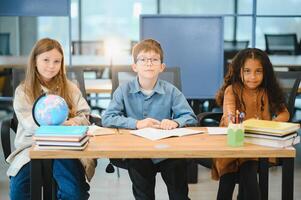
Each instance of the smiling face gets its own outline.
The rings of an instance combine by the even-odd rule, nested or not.
[[[50,80],[58,74],[61,68],[62,64],[62,55],[57,49],[53,49],[40,54],[36,57],[36,63],[37,69],[43,80],[46,82],[50,81]]]
[[[263,80],[263,76],[264,70],[263,72],[263,67],[260,62],[256,59],[247,59],[242,69],[241,70],[241,76],[243,80],[244,86],[250,89],[257,89],[261,84]]]
[[[157,80],[159,74],[165,69],[165,65],[162,63],[161,62],[160,56],[159,54],[154,52],[155,51],[151,51],[147,52],[143,51],[137,55],[137,62],[132,65],[132,68],[134,72],[136,72],[139,78],[139,80]]]

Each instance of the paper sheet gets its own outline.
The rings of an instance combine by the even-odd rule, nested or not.
[[[227,127],[207,127],[208,134],[211,135],[223,135],[227,134]]]
[[[95,136],[104,135],[115,134],[115,133],[114,129],[107,128],[98,126],[97,125],[93,125],[88,127],[88,133],[86,133],[90,136]]]

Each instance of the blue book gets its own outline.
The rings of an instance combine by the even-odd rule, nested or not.
[[[80,141],[84,136],[85,138],[88,128],[88,126],[41,126],[37,128],[33,137],[34,140],[53,140],[60,141],[58,140],[71,141]]]

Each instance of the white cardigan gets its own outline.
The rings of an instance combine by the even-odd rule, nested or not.
[[[10,166],[7,172],[7,176],[15,176],[24,165],[30,161],[29,150],[33,143],[32,136],[37,126],[34,121],[32,115],[32,111],[33,103],[28,102],[24,89],[24,85],[22,84],[16,88],[15,93],[13,105],[18,121],[18,126],[16,135],[14,143],[16,150],[7,158],[7,162],[9,162]],[[73,102],[76,107],[77,112],[77,116],[69,120],[75,121],[77,125],[90,125],[89,121],[86,116],[90,115],[90,108],[76,85],[70,81],[68,82],[72,96]],[[92,159],[81,159],[81,163],[82,163],[85,169],[87,179],[89,182],[94,174],[96,164],[96,160]],[[42,87],[43,91],[47,93],[47,89]]]

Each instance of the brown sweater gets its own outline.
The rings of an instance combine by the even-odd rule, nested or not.
[[[271,120],[272,118],[269,107],[268,98],[267,94],[262,90],[252,90],[244,88],[242,95],[245,105],[245,115],[246,115],[245,119],[256,118],[266,120]],[[233,172],[237,172],[241,164],[245,161],[251,159],[237,158],[216,158],[218,159],[213,159],[212,178],[217,180],[223,175],[227,173]],[[236,104],[232,86],[228,86],[225,91],[224,97],[223,108],[223,116],[220,123],[220,126],[227,126],[229,122],[228,121],[228,114],[234,115],[239,106]],[[279,113],[276,113],[276,117],[272,120],[279,121],[289,121],[289,113],[287,109]],[[240,97],[240,90],[238,95]],[[256,161],[256,158],[252,159]]]

